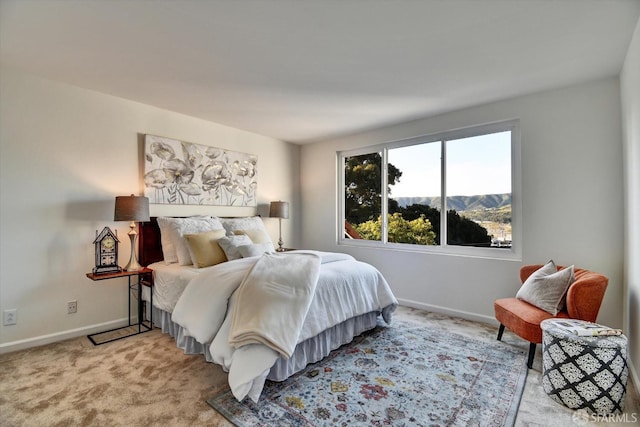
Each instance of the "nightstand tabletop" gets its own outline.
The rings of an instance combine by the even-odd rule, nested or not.
[[[96,281],[121,277],[127,277],[137,275],[149,274],[153,272],[153,270],[145,267],[135,271],[124,271],[109,273],[100,274],[90,273],[86,273],[86,276],[92,280]]]

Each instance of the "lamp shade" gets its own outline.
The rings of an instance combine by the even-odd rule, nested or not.
[[[140,221],[144,222],[150,220],[149,211],[149,198],[142,196],[134,196],[133,194],[130,196],[117,196],[115,202],[115,206],[114,221]]]
[[[270,207],[269,216],[271,217],[282,218],[286,219],[289,218],[289,206],[288,202],[279,201],[275,201],[270,203]]]

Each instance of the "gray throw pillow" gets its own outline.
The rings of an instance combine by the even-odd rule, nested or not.
[[[558,311],[563,307],[564,296],[574,279],[574,265],[558,271],[555,264],[552,260],[529,276],[517,293],[516,298],[527,302],[553,315],[557,315]]]
[[[252,243],[251,239],[248,236],[243,234],[243,235],[226,236],[218,240],[218,245],[221,247],[229,261],[242,258],[242,256],[239,250],[240,246],[251,245]]]

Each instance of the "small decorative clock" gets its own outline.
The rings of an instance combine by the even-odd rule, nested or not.
[[[120,266],[117,265],[118,258],[118,245],[119,241],[116,234],[108,227],[105,227],[99,235],[96,229],[96,237],[94,241],[95,251],[95,266],[93,270],[93,274],[103,274],[123,271]]]

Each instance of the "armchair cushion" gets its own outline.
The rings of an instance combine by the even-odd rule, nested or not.
[[[558,312],[564,308],[565,295],[567,290],[574,280],[574,265],[561,270],[558,270],[552,259],[549,262],[531,274],[526,280],[516,295],[517,299],[527,302],[555,316]]]
[[[526,340],[533,343],[542,343],[542,331],[539,325],[544,320],[551,318],[568,318],[569,314],[565,311],[558,312],[555,316],[532,305],[524,301],[514,298],[505,298],[495,300],[494,305],[495,314],[500,323],[506,326],[517,335]]]

